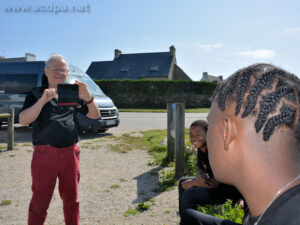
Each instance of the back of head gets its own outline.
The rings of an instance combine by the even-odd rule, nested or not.
[[[231,76],[223,83],[218,86],[213,97],[214,100],[222,111],[226,111],[226,106],[233,105],[235,106],[235,115],[244,118],[250,118],[253,122],[256,132],[262,134],[262,138],[266,143],[272,138],[272,134],[275,132],[283,131],[288,133],[299,145],[300,141],[300,82],[299,78],[292,74],[270,64],[255,64],[238,71]]]

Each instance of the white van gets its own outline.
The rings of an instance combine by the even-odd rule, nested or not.
[[[0,113],[4,113],[8,112],[8,107],[11,106],[15,108],[15,122],[18,123],[19,112],[23,105],[26,95],[32,88],[42,86],[42,85],[46,78],[44,74],[45,61],[34,61],[32,62],[0,62]],[[81,132],[86,131],[94,131],[103,132],[111,127],[115,127],[119,125],[119,117],[118,110],[111,99],[105,95],[99,86],[84,72],[75,66],[69,64],[69,73],[66,82],[72,84],[77,80],[86,83],[90,92],[94,97],[94,101],[98,104],[101,116],[99,120],[90,119],[83,115],[84,114],[77,113],[79,125],[79,129]],[[0,127],[5,120],[6,119],[0,119]]]

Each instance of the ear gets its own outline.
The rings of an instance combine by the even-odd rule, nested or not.
[[[223,134],[224,142],[224,148],[225,150],[229,150],[230,149],[230,145],[233,141],[237,135],[237,131],[236,126],[233,120],[228,117],[225,117],[224,122],[223,120],[224,126]]]
[[[48,77],[48,74],[47,76],[48,72],[48,68],[46,67],[44,68],[45,74],[45,76]]]

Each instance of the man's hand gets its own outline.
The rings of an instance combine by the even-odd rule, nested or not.
[[[95,101],[91,101],[93,100],[93,98],[88,89],[86,84],[82,82],[75,80],[75,85],[76,83],[79,87],[79,98],[85,101],[86,102],[90,102],[87,104],[88,110],[88,114],[87,112],[86,117],[90,118],[91,119],[99,119],[100,117],[100,112],[97,104]]]
[[[86,102],[90,101],[92,98],[92,97],[88,89],[86,84],[82,82],[80,82],[76,80],[75,79],[75,84],[77,84],[79,88],[79,98],[85,101]]]
[[[43,92],[43,94],[41,98],[40,98],[43,104],[44,105],[56,96],[57,93],[56,92],[54,88],[48,88],[50,89],[45,89]]]

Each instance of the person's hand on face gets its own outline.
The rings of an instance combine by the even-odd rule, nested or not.
[[[56,96],[56,92],[54,88],[47,88],[49,89],[45,89],[43,92],[43,94],[41,98],[41,99],[44,105],[51,100]]]
[[[79,88],[79,98],[87,102],[91,100],[92,98],[92,97],[88,89],[86,84],[82,82],[80,82],[76,80],[75,79],[75,84],[77,84]]]

